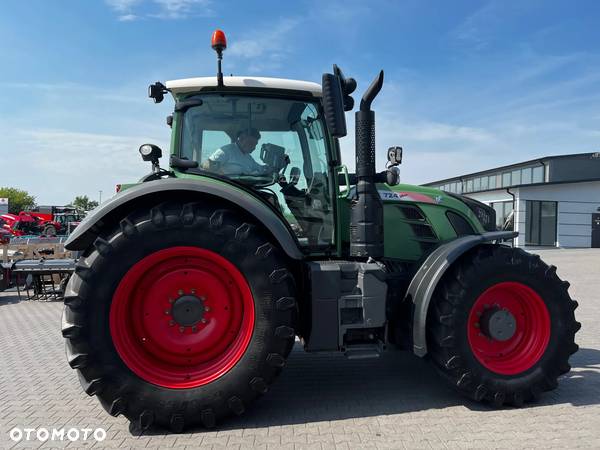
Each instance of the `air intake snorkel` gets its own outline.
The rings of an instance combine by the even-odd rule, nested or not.
[[[360,110],[355,113],[355,132],[357,185],[356,189],[357,197],[351,208],[351,218],[350,255],[358,257],[371,257],[375,258],[382,257],[384,253],[383,228],[383,205],[377,190],[375,180],[375,113],[371,109],[371,104],[382,88],[384,74],[381,70],[363,96],[360,105]]]

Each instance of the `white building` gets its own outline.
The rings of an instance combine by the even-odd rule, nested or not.
[[[518,246],[600,247],[600,153],[586,153],[547,157],[429,183],[425,185],[470,197],[492,206],[496,211],[497,224],[500,229],[508,218],[519,235],[515,243]]]

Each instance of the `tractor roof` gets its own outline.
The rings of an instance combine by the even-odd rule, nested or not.
[[[229,76],[231,77],[224,77],[223,82],[226,87],[245,88],[250,90],[254,88],[299,91],[307,92],[318,98],[322,95],[321,87],[318,83],[303,81],[277,78],[257,77]],[[165,86],[175,95],[181,93],[200,91],[204,88],[217,88],[217,78],[213,76],[211,77],[201,77],[167,81]]]

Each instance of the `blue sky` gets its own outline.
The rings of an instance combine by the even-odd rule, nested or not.
[[[39,0],[4,3],[0,20],[0,85],[0,186],[15,186],[32,192],[41,204],[63,204],[82,193],[97,199],[101,189],[105,199],[114,192],[115,183],[134,181],[150,169],[140,159],[136,149],[144,142],[158,143],[168,153],[169,130],[164,117],[174,108],[170,98],[156,106],[146,96],[147,85],[153,81],[208,75],[215,73],[215,56],[209,45],[211,32],[217,27],[226,31],[229,46],[224,55],[224,72],[239,75],[259,75],[319,81],[322,73],[336,63],[357,80],[361,94],[379,68],[385,69],[385,85],[376,103],[379,169],[388,146],[402,144],[406,153],[401,175],[404,182],[420,183],[546,155],[600,151],[600,3],[593,1],[490,1],[300,1],[236,2],[209,0]],[[345,162],[353,166],[353,137],[342,139]]]

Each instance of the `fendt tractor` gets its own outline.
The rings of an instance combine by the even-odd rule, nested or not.
[[[556,387],[559,376],[569,371],[569,356],[578,350],[573,338],[580,326],[573,315],[577,304],[568,294],[569,284],[537,256],[508,245],[517,233],[496,230],[495,210],[475,200],[431,188],[399,184],[400,146],[388,149],[386,171],[375,172],[375,115],[370,106],[384,84],[381,71],[363,95],[355,119],[356,173],[351,175],[341,161],[339,139],[347,135],[345,112],[353,110],[356,82],[337,67],[322,76],[322,84],[284,79],[222,75],[221,65],[227,39],[219,29],[211,37],[217,56],[217,76],[157,82],[149,86],[149,95],[158,104],[168,92],[174,97],[174,112],[166,119],[172,130],[169,169],[160,168],[161,148],[150,144],[140,146],[141,157],[152,164],[152,171],[137,183],[120,185],[120,192],[94,210],[70,236],[65,247],[82,253],[66,289],[62,328],[69,365],[77,371],[85,393],[97,396],[108,414],[125,416],[142,431],[152,425],[178,431],[195,426],[213,427],[226,416],[243,414],[258,397],[266,393],[284,366],[296,339],[307,352],[342,352],[349,358],[375,358],[386,349],[406,350],[428,360],[448,383],[467,397],[496,405],[521,405]]]

